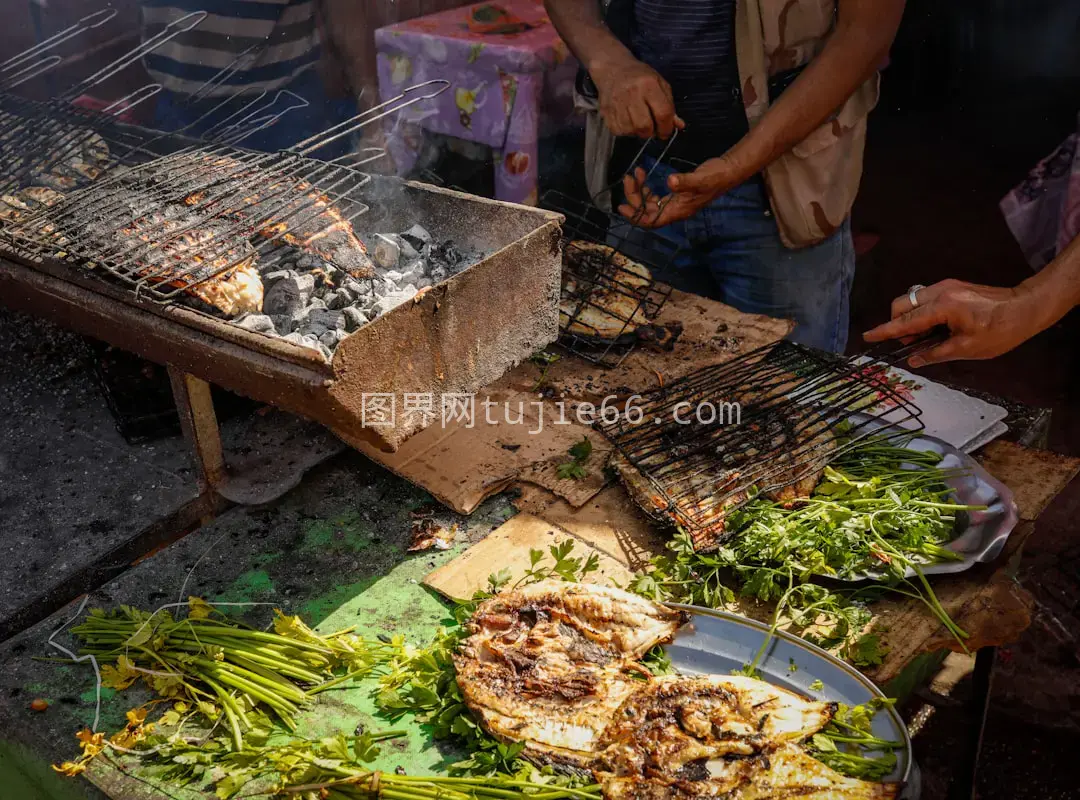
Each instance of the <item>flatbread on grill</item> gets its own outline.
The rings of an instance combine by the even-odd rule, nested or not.
[[[490,734],[505,742],[525,742],[527,755],[535,760],[589,767],[598,751],[600,737],[620,705],[641,682],[633,674],[645,672],[637,660],[653,646],[669,641],[685,620],[684,615],[619,589],[549,580],[504,592],[480,605],[469,625],[471,633],[454,659],[459,689],[467,705]]]
[[[568,242],[564,250],[564,276],[562,298],[560,305],[560,325],[563,330],[580,336],[602,340],[614,340],[625,334],[633,334],[636,329],[650,323],[644,304],[652,278],[648,268],[606,245],[580,240]]]

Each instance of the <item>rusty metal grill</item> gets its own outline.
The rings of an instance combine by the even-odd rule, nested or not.
[[[560,311],[560,345],[569,352],[604,367],[618,366],[634,348],[645,330],[649,330],[671,292],[671,287],[655,279],[654,272],[669,268],[678,253],[678,247],[662,237],[626,225],[625,221],[602,211],[592,204],[577,200],[557,191],[549,191],[543,197],[542,206],[565,215],[563,254],[563,278]]]
[[[359,195],[370,177],[356,168],[383,154],[381,150],[328,162],[311,157],[315,151],[402,107],[434,96],[446,88],[447,82],[433,80],[297,145],[295,151],[265,154],[226,144],[188,146],[168,155],[146,158],[147,144],[173,139],[164,135],[131,144],[125,155],[123,167],[51,204],[20,217],[1,234],[8,247],[23,256],[54,259],[87,267],[133,285],[138,292],[160,301],[169,302],[212,280],[235,277],[237,270],[270,269],[280,256],[297,248],[309,250],[357,279],[374,277],[363,243],[352,232],[352,222],[369,209]],[[56,115],[38,113],[24,128],[55,120]],[[96,135],[92,131],[76,136],[80,143]],[[419,88],[439,84],[438,90],[424,94]],[[62,124],[72,127],[65,113]],[[24,113],[42,109],[22,107]],[[17,174],[8,180],[21,182]]]
[[[685,529],[702,551],[716,546],[726,537],[725,517],[758,495],[783,501],[807,494],[825,465],[868,435],[906,436],[923,429],[920,409],[887,382],[884,370],[928,344],[919,342],[857,362],[784,341],[758,349],[725,364],[707,368],[629,403],[617,420],[601,422],[598,427],[619,450],[614,465],[635,498],[650,514]]]

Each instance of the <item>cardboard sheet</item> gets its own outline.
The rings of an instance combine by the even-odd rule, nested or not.
[[[633,573],[623,564],[606,554],[595,551],[572,534],[547,521],[528,514],[518,514],[453,561],[429,574],[424,580],[425,585],[454,600],[467,600],[488,585],[488,576],[503,569],[509,569],[513,581],[521,578],[530,567],[530,551],[536,549],[547,553],[550,547],[569,539],[575,539],[575,556],[586,558],[593,552],[597,552],[600,568],[589,576],[589,582],[607,585],[611,584],[624,585],[632,579]]]
[[[369,446],[359,448],[365,455],[425,490],[458,513],[469,514],[486,498],[522,481],[545,487],[577,509],[589,501],[606,485],[603,469],[609,444],[579,421],[577,401],[599,402],[607,396],[623,396],[655,388],[659,380],[668,381],[781,339],[790,331],[793,323],[744,313],[714,301],[675,291],[661,312],[659,322],[682,321],[685,332],[670,353],[639,347],[616,368],[606,370],[576,357],[564,356],[550,367],[542,385],[547,388],[545,400],[538,393],[542,367],[531,363],[522,364],[473,399],[472,421],[459,419],[444,425],[440,415],[430,427],[406,441],[396,453],[385,453]],[[588,476],[582,480],[559,479],[556,466],[568,460],[568,449],[585,436],[593,442],[594,452],[586,466]]]

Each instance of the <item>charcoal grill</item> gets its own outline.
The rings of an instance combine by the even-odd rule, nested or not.
[[[243,126],[226,125],[226,141],[202,141],[125,124],[112,116],[74,108],[62,101],[36,102],[0,92],[1,125],[10,126],[7,144],[0,142],[0,179],[9,187],[21,186],[42,165],[61,163],[71,150],[99,137],[109,145],[103,176],[82,182],[57,205],[28,212],[0,231],[0,300],[9,307],[38,315],[171,368],[187,432],[207,445],[199,457],[220,467],[220,446],[194,416],[213,412],[203,380],[323,423],[349,444],[367,443],[389,450],[438,418],[439,396],[473,393],[557,338],[561,217],[551,212],[474,197],[459,192],[360,172],[364,159],[318,160],[317,149],[357,130],[384,110],[380,106],[284,153],[261,153],[242,149]],[[317,209],[313,195],[330,201],[347,221],[363,220],[365,231],[398,231],[419,224],[474,256],[471,265],[346,336],[329,357],[279,337],[245,329],[202,309],[177,302],[190,290],[233,270],[250,254],[239,247],[259,225],[271,222],[299,225]],[[214,238],[182,253],[167,247],[190,230],[151,223],[142,242],[125,249],[107,234],[123,222],[123,202],[108,192],[134,177],[164,174],[173,180],[158,180],[150,197],[155,202],[185,201],[216,226]],[[406,396],[434,395],[436,415],[401,413],[400,404]],[[254,246],[263,268],[271,267],[280,245],[271,237]],[[191,164],[217,157],[229,168],[199,173]],[[30,144],[29,130],[50,131],[47,144]],[[400,408],[388,418],[384,411],[387,396]],[[245,202],[254,193],[260,197],[255,212]],[[269,124],[273,118],[256,115],[251,124]],[[153,96],[152,86],[138,96]]]
[[[598,427],[614,444],[622,461],[615,462],[625,482],[644,481],[631,491],[649,514],[685,529],[699,551],[714,549],[725,539],[724,518],[757,496],[794,497],[790,489],[820,472],[829,462],[868,436],[903,437],[923,429],[920,409],[885,380],[884,370],[927,345],[917,342],[895,351],[877,353],[857,362],[784,341],[758,349],[724,364],[709,367],[646,395],[637,403],[630,403],[619,417],[602,421]]]

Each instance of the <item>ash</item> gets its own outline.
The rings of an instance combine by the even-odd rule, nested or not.
[[[246,315],[235,320],[235,324],[249,330],[278,337],[320,351],[329,361],[335,348],[346,336],[402,304],[411,301],[421,290],[439,283],[463,270],[472,262],[450,241],[437,241],[421,226],[415,225],[401,233],[372,234],[364,240],[377,269],[375,278],[358,280],[318,256],[287,247],[280,249],[280,257],[259,266],[264,286],[263,313]]]

